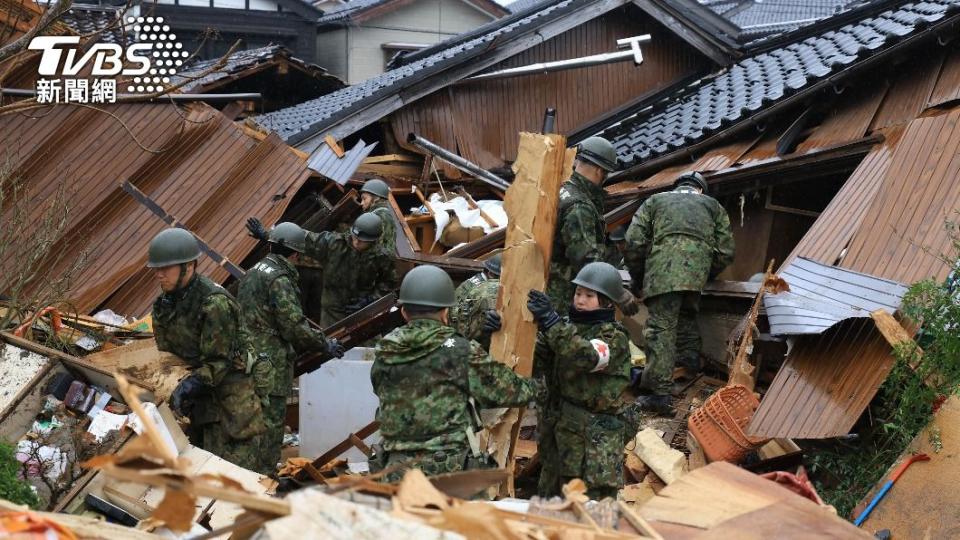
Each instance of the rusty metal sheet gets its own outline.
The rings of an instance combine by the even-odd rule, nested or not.
[[[882,309],[892,315],[899,309],[901,300],[907,289],[903,284],[819,263],[809,259],[797,258],[778,273],[789,284],[789,290],[775,294],[768,294],[763,297],[764,306],[772,335],[788,335],[819,334],[840,321],[852,318],[868,318],[873,310]]]
[[[278,219],[290,200],[309,175],[306,165],[274,134],[260,142],[248,136],[226,117],[203,103],[182,109],[170,104],[124,104],[106,106],[101,109],[59,106],[31,117],[12,115],[0,117],[0,145],[6,149],[6,161],[23,183],[25,197],[30,209],[27,222],[36,228],[43,217],[45,202],[55,198],[59,189],[65,189],[69,205],[65,233],[54,239],[53,253],[46,262],[44,280],[59,276],[84,252],[88,261],[74,278],[70,300],[80,313],[106,307],[130,317],[147,313],[158,290],[152,275],[144,268],[148,241],[166,225],[120,189],[121,181],[128,180],[218,251],[236,263],[251,252],[256,242],[245,234],[244,220],[254,215],[269,223]],[[220,283],[229,275],[208,258],[201,258],[199,270]],[[13,257],[0,262],[0,291],[9,287],[10,272],[21,258]],[[12,210],[3,208],[5,219]]]
[[[826,438],[847,434],[865,409],[894,364],[890,346],[876,328],[872,319],[850,319],[833,326],[822,334],[798,337],[790,353],[761,401],[760,406],[748,427],[748,435],[776,438]]]
[[[909,124],[894,151],[881,187],[872,201],[851,241],[847,254],[839,261],[842,267],[905,283],[912,283],[925,278],[945,278],[950,269],[935,254],[952,253],[952,244],[944,226],[945,220],[956,219],[956,209],[960,207],[960,129],[960,107],[943,114],[915,119]]]
[[[945,61],[935,87],[928,102],[929,107],[937,106],[958,100],[960,100],[960,47],[954,45],[953,50],[947,54]]]
[[[890,164],[894,149],[902,133],[902,128],[897,127],[886,130],[884,142],[873,148],[851,175],[784,262],[784,267],[797,257],[802,256],[829,265],[835,264],[844,252],[854,234],[858,231],[871,202],[880,189],[883,179]]]

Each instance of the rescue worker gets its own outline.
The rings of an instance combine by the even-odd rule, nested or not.
[[[321,265],[324,278],[321,299],[321,317],[319,323],[322,328],[328,328],[347,316],[359,310],[394,290],[398,281],[394,258],[376,244],[382,232],[381,219],[374,213],[364,213],[355,220],[349,232],[307,232],[303,254],[315,260]],[[251,235],[264,241],[269,239],[264,226],[255,218],[249,218],[247,225]]]
[[[625,263],[623,254],[626,248],[626,243],[625,239],[627,227],[626,225],[621,225],[612,230],[608,235],[607,256],[607,261],[617,269],[623,268]]]
[[[621,276],[613,266],[603,261],[585,265],[572,281],[575,286],[569,316],[560,317],[546,294],[535,290],[529,292],[527,306],[537,322],[540,331],[535,362],[537,372],[545,375],[551,385],[555,425],[545,435],[542,431],[537,445],[551,449],[545,457],[541,451],[542,474],[538,491],[541,496],[560,495],[560,486],[575,478],[585,480],[590,498],[615,497],[623,482],[622,470],[625,433],[635,434],[635,424],[626,430],[623,413],[630,404],[626,394],[630,384],[631,360],[626,330],[617,320],[613,299],[623,295]],[[499,315],[490,314],[487,325],[492,330],[499,329]]]
[[[670,414],[670,397],[675,363],[695,372],[700,370],[701,341],[696,322],[701,292],[707,281],[714,278],[734,260],[734,243],[728,213],[716,200],[706,194],[707,183],[699,172],[687,172],[678,177],[673,191],[653,195],[642,204],[635,214],[626,234],[627,247],[625,258],[635,287],[642,283],[642,291],[649,315],[645,332],[647,362],[639,383],[640,391],[647,393],[636,400],[642,409],[661,414]]]
[[[560,190],[558,213],[547,293],[562,316],[569,311],[569,302],[573,295],[571,280],[585,264],[605,260],[607,253],[605,243],[606,227],[603,214],[603,184],[608,174],[617,168],[618,159],[615,148],[609,141],[600,137],[590,137],[579,145],[571,178],[564,183]],[[624,289],[624,298],[614,299],[627,316],[631,316],[637,312],[638,306],[628,291]]]
[[[152,316],[154,333],[158,350],[169,352],[181,358],[190,365],[192,373],[179,382],[171,395],[170,403],[174,411],[190,420],[189,436],[191,443],[241,467],[257,471],[260,464],[260,436],[266,431],[262,412],[249,371],[251,363],[242,332],[240,309],[235,299],[222,287],[195,271],[200,253],[198,241],[190,232],[179,228],[169,228],[157,234],[149,245],[147,266],[153,270],[162,292],[153,305]]]
[[[450,318],[450,325],[460,334],[468,339],[478,341],[485,350],[489,350],[490,342],[490,333],[484,331],[485,316],[487,311],[496,309],[497,297],[499,292],[501,265],[501,255],[497,254],[484,261],[484,271],[464,281],[455,291],[455,306],[451,309]]]
[[[396,255],[396,233],[397,227],[395,214],[389,202],[389,187],[383,180],[374,178],[365,182],[361,189],[360,196],[360,202],[363,212],[372,212],[380,218],[383,231],[378,242],[378,246],[391,255]]]
[[[327,339],[322,332],[311,327],[302,311],[298,272],[295,266],[305,249],[306,231],[294,223],[284,222],[275,226],[269,233],[270,254],[250,269],[240,281],[238,297],[250,350],[257,361],[253,369],[257,391],[263,406],[266,431],[262,438],[262,466],[258,469],[265,474],[274,473],[280,456],[283,439],[287,397],[291,394],[297,357],[309,353],[323,353],[330,357],[342,357],[345,348],[335,339]]]
[[[480,424],[475,407],[507,407],[523,405],[536,398],[540,385],[532,380],[519,377],[505,365],[494,360],[475,342],[461,336],[447,324],[449,309],[454,303],[454,286],[446,272],[436,266],[424,265],[411,270],[405,277],[400,289],[398,302],[406,324],[392,331],[377,343],[371,374],[373,388],[380,401],[376,417],[380,424],[382,450],[372,465],[373,470],[405,464],[386,476],[387,481],[398,480],[408,466],[419,468],[428,476],[490,466],[491,459],[481,452],[475,434]]]

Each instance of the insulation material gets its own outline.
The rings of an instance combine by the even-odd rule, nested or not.
[[[44,356],[24,350],[9,344],[0,343],[0,411],[6,409],[22,389],[27,387],[30,382],[51,360]]]
[[[429,199],[429,203],[434,212],[434,218],[436,226],[436,231],[435,241],[439,241],[444,230],[451,222],[451,212],[457,219],[461,227],[466,229],[477,228],[482,228],[485,235],[495,230],[506,226],[508,221],[507,215],[503,207],[503,202],[496,200],[484,200],[476,201],[477,208],[471,208],[469,202],[463,197],[456,197],[444,202],[439,193],[433,193]],[[496,223],[496,227],[490,225],[481,215],[481,211],[489,217]]]

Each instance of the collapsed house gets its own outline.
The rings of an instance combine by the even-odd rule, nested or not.
[[[813,20],[745,29],[712,8],[674,0],[546,0],[437,45],[395,57],[388,72],[349,87],[276,47],[236,52],[223,62],[200,62],[183,75],[182,94],[228,94],[222,98],[183,103],[125,103],[97,109],[55,106],[42,114],[0,116],[6,165],[19,184],[25,234],[50,211],[38,201],[69,200],[66,222],[36,270],[44,278],[74,272],[70,304],[80,314],[110,310],[135,318],[147,316],[156,288],[144,266],[148,240],[166,225],[184,226],[206,244],[199,271],[228,286],[261,254],[242,226],[251,215],[269,224],[290,219],[312,230],[330,229],[360,214],[355,189],[369,177],[386,179],[397,226],[397,267],[436,263],[460,280],[482,269],[480,260],[510,243],[511,216],[504,203],[508,187],[524,180],[510,168],[521,155],[523,132],[541,132],[546,108],[556,109],[555,129],[570,145],[595,134],[613,141],[624,166],[606,185],[608,230],[626,223],[645,197],[668,188],[682,171],[699,170],[730,215],[738,248],[734,263],[705,290],[701,319],[705,355],[716,373],[745,374],[750,387],[761,381],[765,390],[742,433],[757,452],[751,471],[797,470],[802,451],[792,440],[845,436],[859,419],[893,365],[893,347],[910,338],[897,313],[907,285],[924,278],[943,279],[949,270],[936,256],[952,245],[943,224],[960,205],[957,121],[960,98],[959,1],[871,1]],[[626,532],[654,537],[715,537],[771,534],[779,518],[825,534],[856,537],[858,531],[819,508],[795,500],[724,464],[686,429],[727,380],[704,376],[678,394],[676,417],[651,423],[652,437],[639,437],[627,451],[629,510],[618,510]],[[290,476],[308,483],[350,482],[376,440],[375,397],[369,387],[369,352],[357,347],[352,356],[319,369],[318,359],[301,358],[299,397],[290,401],[290,427],[320,432],[301,439],[301,460]],[[390,295],[324,331],[357,346],[401,323]],[[148,341],[65,361],[97,367],[100,378],[122,362],[157,362]],[[536,473],[533,427],[525,416],[516,418],[520,439],[511,444],[507,467],[519,482]],[[142,520],[155,511],[162,495],[148,490],[119,490],[127,512]],[[410,536],[477,532],[448,516],[443,520],[411,502],[422,523],[447,533],[411,529]],[[583,516],[577,496],[569,493],[563,509],[602,538],[617,529]],[[3,260],[0,287],[33,294],[44,280],[13,284],[18,258]],[[639,50],[602,61],[578,59],[617,51],[617,39],[648,35]],[[90,494],[105,499],[102,476],[75,483],[74,509]],[[749,279],[772,262],[789,290],[776,290]],[[689,510],[730,496],[731,484],[745,489],[738,505],[694,513]],[[657,442],[683,450],[665,466],[643,450]],[[281,536],[304,522],[283,523],[289,517],[268,521],[261,534]],[[430,509],[458,515],[466,507],[445,498]],[[266,492],[259,480],[234,469],[249,492]],[[635,342],[642,342],[643,316],[627,323]],[[880,514],[871,519],[904,527],[909,518]],[[29,88],[30,69],[18,65],[13,78]],[[238,514],[234,508],[210,528],[230,525]],[[261,106],[238,96],[260,92]],[[140,381],[142,387],[170,385],[166,380]],[[70,263],[82,254],[87,263],[75,270]],[[480,479],[481,490],[504,480]],[[749,361],[741,358],[749,335]],[[45,390],[37,378],[26,387]],[[357,519],[339,531],[362,527]],[[525,209],[545,209],[528,200]],[[330,401],[333,391],[350,393]],[[45,315],[30,320],[43,327]]]

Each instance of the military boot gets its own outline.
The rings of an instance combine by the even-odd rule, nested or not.
[[[635,403],[641,410],[653,413],[659,416],[670,416],[674,413],[671,401],[671,396],[667,395],[643,395],[636,398]]]

